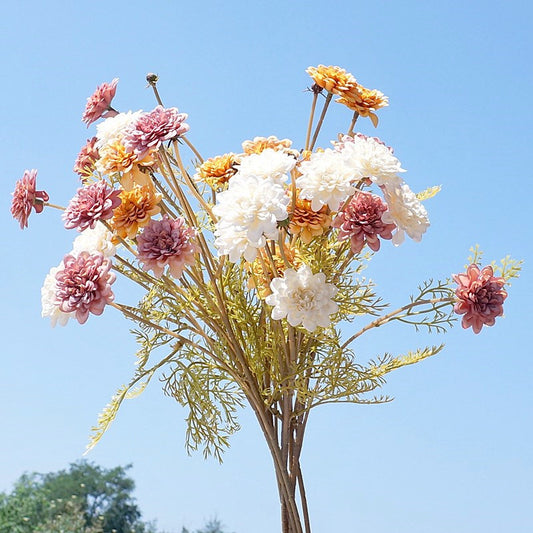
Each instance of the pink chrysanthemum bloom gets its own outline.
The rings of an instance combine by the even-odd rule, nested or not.
[[[117,278],[111,270],[112,262],[101,253],[91,253],[84,251],[77,256],[68,254],[63,259],[64,268],[56,273],[56,298],[60,311],[67,313],[75,313],[75,317],[80,324],[84,324],[90,313],[101,316],[105,306],[114,300],[114,295],[111,289],[111,285]]]
[[[495,277],[491,266],[486,266],[481,271],[476,264],[470,264],[466,273],[452,275],[458,286],[455,292],[457,299],[454,309],[455,313],[464,315],[462,319],[462,328],[472,327],[475,334],[479,333],[484,325],[489,326],[494,325],[496,317],[503,315],[503,303],[507,296],[507,292],[503,288],[505,281],[503,277]]]
[[[179,113],[177,108],[165,108],[161,106],[157,106],[153,111],[147,113],[143,113],[125,132],[123,140],[124,145],[128,151],[134,152],[142,159],[149,151],[158,149],[162,142],[176,138],[185,133],[189,130],[189,126],[184,121],[187,119],[188,115],[184,113]]]
[[[87,142],[81,149],[76,159],[73,170],[83,179],[92,174],[95,169],[96,162],[99,158],[99,153],[98,149],[95,145],[97,141],[96,137],[87,140]]]
[[[87,103],[81,120],[86,123],[88,126],[100,118],[112,117],[118,114],[110,105],[112,100],[115,95],[118,82],[118,78],[114,78],[110,83],[104,83],[96,88],[95,92],[87,99]]]
[[[194,263],[194,255],[197,249],[194,240],[196,233],[194,229],[186,226],[182,216],[174,220],[165,215],[161,220],[151,220],[142,233],[137,236],[138,258],[143,264],[143,269],[147,271],[152,270],[157,278],[161,277],[166,266],[168,265],[170,274],[178,279],[187,265]]]
[[[71,200],[62,217],[65,222],[65,228],[69,229],[76,228],[81,232],[88,228],[94,228],[98,220],[106,220],[113,217],[113,210],[121,204],[120,191],[114,190],[109,187],[106,182],[102,180],[85,187],[80,188]]]
[[[358,192],[337,216],[333,222],[333,227],[339,228],[338,240],[342,241],[350,238],[351,253],[359,253],[363,248],[365,243],[374,251],[378,251],[380,247],[380,242],[379,237],[389,240],[392,239],[392,232],[397,226],[392,223],[383,223],[382,216],[387,210],[387,205],[377,196],[367,192]]]
[[[49,195],[44,191],[36,191],[36,182],[37,170],[25,170],[22,178],[16,182],[15,189],[11,196],[13,196],[11,208],[12,216],[19,222],[21,230],[28,226],[28,219],[31,213],[32,207],[38,213],[42,212],[44,208],[44,202],[49,201]]]

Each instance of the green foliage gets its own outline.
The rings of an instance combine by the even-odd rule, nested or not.
[[[8,494],[0,494],[0,533],[48,533],[65,531],[71,533],[152,533],[154,528],[140,520],[141,514],[132,496],[135,485],[132,479],[127,476],[127,471],[131,466],[104,469],[86,462],[78,462],[70,465],[69,469],[53,473],[24,475],[17,481],[12,492]]]

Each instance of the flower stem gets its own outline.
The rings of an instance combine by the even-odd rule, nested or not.
[[[332,93],[328,93],[324,105],[323,109],[315,130],[311,144],[309,148],[312,151],[314,147],[320,130],[333,95]]]
[[[318,96],[318,92],[314,92],[313,99],[310,114],[308,123],[306,139],[305,146],[305,150],[309,150],[309,145],[311,133],[312,125],[314,119],[314,115]]]

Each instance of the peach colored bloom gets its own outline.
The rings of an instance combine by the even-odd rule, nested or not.
[[[503,303],[507,296],[507,292],[503,289],[505,282],[504,278],[495,276],[491,266],[487,266],[480,270],[477,264],[470,264],[466,273],[452,275],[458,286],[455,292],[457,300],[453,310],[458,314],[464,315],[462,319],[462,327],[466,329],[471,326],[476,334],[480,332],[483,326],[492,326],[495,322],[495,318],[503,315]]]
[[[103,83],[102,85],[98,86],[94,93],[88,98],[85,110],[82,116],[82,121],[86,123],[88,126],[100,118],[105,118],[114,116],[118,114],[110,105],[112,100],[115,95],[118,82],[118,78],[114,78],[110,83]]]
[[[160,278],[163,274],[165,267],[169,265],[169,274],[178,279],[187,265],[194,264],[194,255],[197,250],[194,240],[196,233],[194,229],[186,226],[185,221],[181,216],[174,221],[165,215],[161,220],[152,220],[137,237],[138,253],[138,260],[143,263],[143,269],[147,271],[152,270],[155,277]]]
[[[37,170],[25,170],[22,178],[16,182],[12,200],[11,211],[12,216],[19,222],[21,230],[28,226],[28,219],[31,213],[32,207],[38,213],[42,212],[44,208],[44,202],[49,201],[49,195],[44,191],[36,191],[36,182]]]
[[[292,202],[288,207],[290,219],[289,230],[293,235],[298,235],[304,244],[309,244],[313,238],[322,235],[331,225],[331,217],[327,205],[323,205],[319,211],[313,211],[311,207],[311,201],[297,197],[295,205],[294,212],[292,212]]]
[[[336,101],[359,113],[360,116],[369,117],[376,127],[378,123],[378,118],[375,112],[379,109],[388,106],[388,98],[380,91],[375,89],[371,90],[357,84],[357,86],[344,94]]]
[[[83,250],[78,256],[68,254],[64,257],[63,262],[64,268],[57,271],[55,275],[56,279],[56,300],[60,311],[64,313],[73,313],[80,324],[84,324],[90,313],[101,315],[106,305],[114,301],[114,295],[111,289],[111,284],[115,281],[116,277],[114,273],[110,272],[112,264],[110,260],[101,253],[97,252],[92,254]]]
[[[201,164],[197,169],[196,179],[200,180],[206,183],[215,190],[223,187],[237,171],[237,165],[239,161],[237,154],[229,153],[208,159]]]
[[[99,158],[99,153],[98,149],[95,145],[97,141],[97,137],[93,137],[87,140],[86,144],[82,147],[76,159],[75,164],[73,169],[83,180],[89,176],[94,172],[96,162]]]
[[[100,157],[96,165],[96,169],[103,174],[111,174],[120,172],[125,173],[132,171],[135,165],[138,164],[145,166],[150,166],[154,164],[152,155],[152,151],[148,151],[142,159],[132,151],[128,151],[123,144],[118,139],[103,146],[100,150]]]
[[[382,216],[387,210],[387,205],[377,196],[367,192],[359,192],[354,195],[350,201],[337,216],[333,222],[333,227],[339,228],[339,232],[338,237],[340,241],[350,239],[351,252],[355,254],[360,252],[363,248],[365,243],[374,251],[378,251],[380,247],[380,242],[379,237],[389,240],[392,239],[392,232],[397,226],[392,223],[383,223]]]
[[[133,238],[137,235],[139,228],[146,226],[150,221],[151,217],[157,215],[160,211],[159,203],[161,199],[161,195],[156,193],[153,186],[146,185],[142,186],[136,186],[127,191],[123,190],[120,194],[121,204],[115,211],[111,224],[117,235],[124,239],[128,237]]]
[[[344,69],[337,66],[328,66],[320,65],[317,67],[309,67],[306,71],[311,77],[317,86],[326,90],[331,93],[341,96],[357,87],[357,82],[353,75],[349,73]]]
[[[253,154],[258,154],[269,148],[278,151],[283,151],[297,156],[299,151],[291,149],[292,141],[288,139],[279,139],[275,136],[270,136],[268,137],[256,137],[252,140],[243,141],[242,146],[244,153],[248,155]]]

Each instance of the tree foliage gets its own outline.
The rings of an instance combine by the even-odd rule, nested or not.
[[[0,533],[55,533],[64,531],[72,533],[154,533],[155,529],[151,525],[141,521],[141,513],[132,495],[135,486],[134,481],[126,474],[131,465],[107,469],[82,461],[70,465],[69,469],[47,474],[25,474],[16,482],[11,494],[0,493]]]

